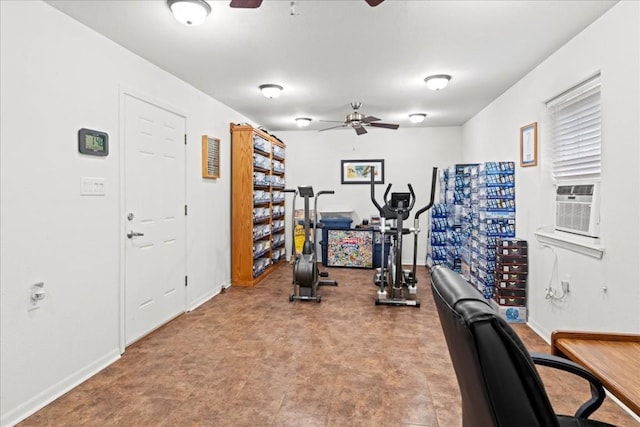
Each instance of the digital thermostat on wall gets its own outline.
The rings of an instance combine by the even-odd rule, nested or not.
[[[98,156],[107,156],[109,152],[108,141],[108,134],[104,132],[83,128],[78,131],[78,136],[79,152],[83,154]]]

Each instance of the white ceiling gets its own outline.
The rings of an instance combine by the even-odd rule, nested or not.
[[[408,114],[416,112],[428,113],[428,117],[420,126],[455,126],[463,124],[537,65],[614,5],[617,1],[591,0],[541,1],[412,1],[388,0],[373,8],[363,0],[295,1],[293,8],[290,1],[265,0],[259,9],[231,9],[228,0],[209,1],[213,11],[202,26],[190,27],[177,23],[164,0],[48,0],[51,5],[220,101],[271,131],[297,129],[293,118],[303,116],[313,118],[311,129],[322,129],[332,125],[318,120],[344,120],[352,101],[363,102],[361,112],[404,127],[417,126],[409,123]],[[445,73],[454,76],[448,88],[437,92],[428,90],[423,81],[426,76]],[[257,88],[264,83],[276,83],[285,87],[279,99],[265,99]],[[374,132],[391,132],[384,128]]]

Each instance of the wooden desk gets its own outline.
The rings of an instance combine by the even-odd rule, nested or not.
[[[640,416],[640,335],[630,334],[619,334],[584,332],[554,331],[551,338],[551,353],[566,357],[583,366],[600,380],[606,389],[636,414]]]

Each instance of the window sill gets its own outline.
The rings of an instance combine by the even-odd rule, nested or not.
[[[599,239],[573,235],[569,233],[559,232],[551,232],[539,231],[534,233],[537,239],[540,243],[562,248],[598,259],[602,259],[604,254],[604,247],[599,244],[598,245]]]

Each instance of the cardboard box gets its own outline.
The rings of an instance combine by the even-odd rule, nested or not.
[[[528,251],[526,247],[522,248],[518,247],[510,247],[495,246],[494,250],[498,258],[502,260],[502,262],[507,263],[526,263],[528,258]]]
[[[526,281],[522,281],[512,280],[511,281],[505,280],[497,280],[496,283],[496,287],[506,289],[525,289],[526,287],[527,282]]]
[[[516,274],[528,274],[528,264],[506,264],[497,262],[495,268],[496,272]]]
[[[479,233],[489,236],[504,237],[511,237],[515,236],[515,219],[501,218],[499,219],[486,219],[479,222]]]
[[[508,322],[513,323],[526,323],[527,319],[527,307],[507,306],[498,306],[498,311],[501,316]]]
[[[478,171],[480,173],[490,174],[493,173],[515,173],[515,163],[513,162],[501,161],[503,162],[487,162],[479,164]]]
[[[305,216],[305,212],[304,209],[296,209],[294,213],[294,218],[296,221],[300,220],[304,220]],[[309,209],[309,217],[310,221],[313,221],[315,217],[315,212],[313,209]]]
[[[500,303],[500,300],[504,298],[510,299],[512,298],[516,299],[521,298],[523,299],[526,298],[526,288],[506,288],[496,287],[494,290],[494,299]],[[525,305],[523,304],[504,304],[507,305]]]
[[[525,240],[514,238],[506,238],[504,239],[499,239],[496,243],[497,246],[510,247],[519,247],[526,248],[527,246],[527,241]]]
[[[515,306],[522,307],[526,306],[526,298],[506,297],[504,297],[496,298],[496,295],[492,293],[493,296],[495,301],[501,306]]]
[[[527,280],[527,273],[504,273],[500,271],[496,271],[496,279],[500,281],[511,281],[526,282]]]

